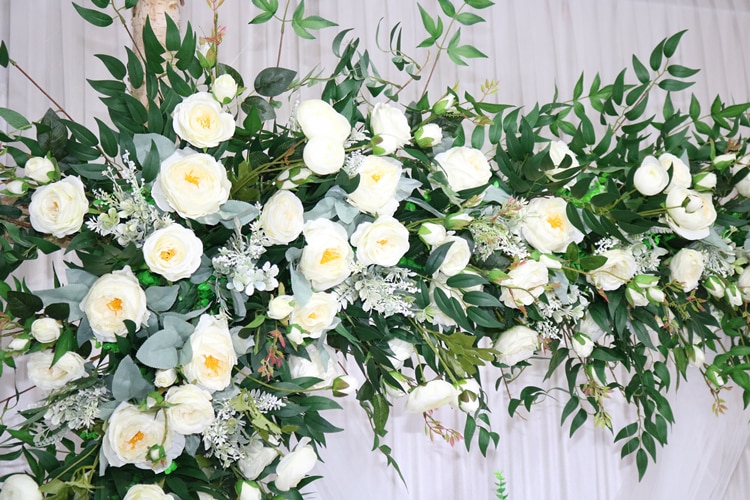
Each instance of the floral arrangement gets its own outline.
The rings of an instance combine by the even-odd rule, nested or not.
[[[725,410],[721,393],[735,384],[750,403],[748,303],[750,296],[748,218],[750,195],[747,104],[726,104],[718,97],[706,111],[693,96],[687,112],[674,107],[672,95],[688,88],[696,71],[674,62],[681,32],[662,40],[644,64],[638,57],[609,84],[579,79],[569,98],[527,109],[490,102],[498,84],[488,80],[478,97],[456,87],[403,104],[398,97],[405,85],[426,85],[440,60],[462,65],[485,54],[460,40],[461,28],[479,23],[490,0],[440,0],[437,14],[419,7],[426,38],[418,47],[435,53],[426,65],[402,51],[399,26],[390,30],[388,49],[405,82],[385,82],[346,30],[333,40],[338,64],[330,74],[300,74],[278,66],[259,71],[252,84],[219,60],[221,0],[208,0],[216,19],[211,36],[204,39],[168,20],[164,34],[145,24],[142,50],[127,50],[127,61],[99,54],[113,79],[90,82],[110,111],[95,132],[53,110],[34,123],[10,109],[0,109],[9,130],[0,135],[3,154],[0,259],[4,381],[21,356],[27,360],[29,379],[48,396],[30,408],[10,400],[24,419],[15,427],[2,426],[2,460],[26,459],[29,473],[5,477],[0,498],[186,498],[299,499],[329,433],[339,431],[324,418],[339,397],[356,397],[372,425],[374,445],[398,469],[382,439],[394,399],[406,398],[406,411],[422,415],[429,434],[485,450],[500,437],[490,429],[485,389],[507,385],[510,413],[533,406],[553,390],[567,398],[562,417],[574,432],[589,419],[616,432],[624,456],[634,452],[641,476],[675,419],[664,393],[689,375],[704,377],[718,413]],[[304,39],[335,23],[306,13],[304,1],[252,0],[260,12],[250,23],[280,22]],[[12,274],[21,263],[64,248],[67,266],[48,290],[31,290]],[[516,387],[519,374],[533,362],[565,372],[566,387]],[[92,0],[95,8],[73,5],[93,25],[107,27],[137,1]],[[614,430],[605,402],[616,391],[637,409],[635,421]],[[464,430],[446,429],[431,411],[446,404],[467,415]],[[299,89],[320,86],[319,99],[298,100]],[[0,64],[17,66],[2,43]],[[276,119],[286,95],[290,119]],[[128,88],[146,88],[139,100]],[[646,116],[654,102],[662,115]]]

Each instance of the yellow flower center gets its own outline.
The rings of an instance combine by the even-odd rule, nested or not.
[[[131,449],[135,449],[136,445],[145,438],[145,435],[140,431],[137,432],[137,433],[132,436],[128,443],[131,447]]]
[[[315,312],[313,312],[308,315],[308,318],[313,320],[317,319],[318,316],[317,315]]]
[[[118,313],[122,311],[123,307],[123,301],[119,298],[115,298],[108,302],[107,305],[108,309],[115,313]]]
[[[385,245],[389,242],[388,241],[387,239],[382,239],[377,241],[377,243],[380,245]]]
[[[173,248],[169,248],[168,250],[161,251],[160,254],[160,258],[165,261],[169,261],[170,260],[175,256],[176,252]]]
[[[211,116],[208,114],[203,114],[197,118],[197,120],[200,126],[205,129],[209,129],[211,126]]]
[[[558,213],[547,218],[547,221],[550,226],[554,229],[558,229],[562,228],[564,224],[562,218]]]
[[[375,182],[378,182],[381,178],[382,176],[380,174],[374,173],[376,174],[372,174],[371,177]]]
[[[187,182],[192,184],[196,186],[196,187],[199,186],[200,181],[200,177],[195,175],[194,174],[192,170],[184,175],[184,180]]]
[[[320,262],[321,265],[327,264],[327,263],[340,258],[341,256],[340,252],[334,248],[327,248],[323,253]]]
[[[220,360],[210,355],[204,355],[204,366],[215,374],[218,374],[220,368],[221,362]]]

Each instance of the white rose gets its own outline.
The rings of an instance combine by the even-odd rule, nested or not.
[[[185,384],[178,386],[174,386],[169,389],[165,398],[166,403],[171,406],[166,409],[168,422],[174,431],[184,435],[202,433],[213,421],[215,417],[211,399],[211,393],[193,384]]]
[[[662,192],[666,188],[669,183],[669,175],[666,169],[659,160],[652,156],[647,156],[642,162],[635,172],[633,181],[636,189],[645,196],[652,196]]]
[[[409,230],[396,219],[390,216],[380,216],[373,223],[365,222],[360,224],[351,237],[351,243],[357,250],[356,257],[359,262],[366,266],[372,264],[387,267],[395,266],[409,249]]]
[[[313,175],[312,171],[307,168],[301,167],[296,167],[283,171],[277,178],[276,183],[277,189],[290,190],[295,189],[305,182]]]
[[[531,246],[543,253],[564,252],[571,242],[580,243],[583,239],[583,234],[571,224],[566,214],[567,203],[564,199],[555,197],[532,198],[527,207],[526,214],[522,227],[522,235]]]
[[[253,482],[242,482],[240,490],[239,500],[262,500],[262,493],[257,484]]]
[[[225,104],[229,102],[237,95],[238,89],[238,85],[232,76],[228,74],[223,74],[218,77],[211,86],[211,90],[214,97],[219,103]]]
[[[420,127],[415,133],[414,138],[417,143],[420,147],[433,147],[441,143],[443,137],[442,130],[438,124],[430,123]]]
[[[711,226],[715,221],[717,216],[710,193],[701,193],[687,188],[675,187],[669,193],[666,200],[667,214],[667,221],[670,227],[679,235],[688,240],[697,240],[709,236]]]
[[[344,281],[351,273],[350,266],[354,259],[354,254],[348,242],[348,236],[344,227],[330,220],[321,218],[304,223],[303,232],[306,242],[300,259],[299,270],[311,283],[315,290],[326,290]]]
[[[737,161],[737,164],[733,165],[730,170],[733,176],[739,174],[744,168],[745,175],[735,186],[738,193],[746,198],[750,198],[750,155],[745,155]]]
[[[210,155],[184,150],[178,150],[165,160],[162,164],[153,186],[152,194],[157,205],[164,211],[175,211],[184,218],[194,219],[218,212],[220,207],[228,200],[231,187],[224,166]]]
[[[750,301],[750,266],[747,266],[740,275],[737,281],[737,285],[740,290],[745,301]]]
[[[440,379],[436,379],[416,387],[409,392],[405,408],[408,413],[423,413],[437,408],[455,401],[459,393],[457,389],[451,384],[446,381]]]
[[[443,243],[453,242],[446,253],[444,259],[439,268],[440,272],[447,276],[454,276],[464,270],[469,263],[471,256],[471,251],[466,240],[457,236],[447,236]]]
[[[89,207],[82,181],[77,177],[67,177],[59,181],[36,188],[31,197],[31,201],[28,208],[30,221],[33,228],[41,233],[50,234],[59,239],[75,233],[80,230]]]
[[[42,343],[50,343],[56,341],[60,336],[62,326],[60,322],[52,318],[39,318],[33,322],[30,328],[30,334],[38,341]]]
[[[268,200],[263,208],[259,219],[261,227],[270,243],[274,245],[285,245],[296,239],[301,234],[304,223],[303,215],[304,211],[302,203],[294,193],[284,190],[275,192]]]
[[[457,398],[455,402],[455,406],[462,411],[469,414],[473,414],[480,407],[480,400],[482,392],[479,384],[474,378],[460,380],[456,384],[457,394]]]
[[[550,158],[556,168],[551,169],[546,172],[546,176],[553,178],[553,179],[566,171],[567,169],[558,168],[567,155],[571,158],[571,162],[568,168],[574,168],[579,166],[578,160],[565,142],[559,140],[557,141],[551,142],[549,152]]]
[[[166,469],[174,458],[179,455],[184,447],[184,436],[168,431],[164,411],[142,411],[138,407],[126,402],[122,402],[111,415],[102,441],[102,451],[110,466],[119,467],[128,464],[132,464],[139,468],[152,470],[158,473]],[[149,453],[154,446],[162,446],[167,455],[163,460],[152,461],[149,457]]]
[[[82,301],[80,307],[87,317],[97,339],[103,342],[115,342],[117,336],[123,336],[128,333],[124,321],[129,320],[133,321],[137,328],[148,320],[150,313],[147,308],[147,298],[137,279],[128,265],[124,269],[103,275],[96,281]]]
[[[316,136],[309,140],[305,145],[303,152],[303,160],[305,165],[313,172],[318,175],[324,175],[333,174],[339,172],[345,161],[346,153],[343,144],[338,140],[325,136]]]
[[[309,389],[319,389],[330,386],[335,378],[339,375],[336,364],[336,351],[326,344],[323,348],[323,356],[315,345],[308,345],[305,349],[309,359],[299,356],[290,356],[288,359],[289,368],[292,378],[312,377],[320,379],[322,381],[314,385]],[[323,362],[323,357],[328,358],[324,361]]]
[[[738,307],[742,305],[743,301],[743,297],[740,288],[736,284],[732,283],[726,287],[725,294],[725,298],[730,305],[734,307]]]
[[[0,489],[0,500],[42,500],[43,496],[36,481],[26,474],[14,474],[6,478]]]
[[[544,291],[544,286],[548,284],[549,280],[548,268],[543,263],[532,260],[527,260],[520,263],[511,270],[508,274],[508,279],[502,281],[501,284],[502,293],[500,298],[507,307],[517,309],[523,306],[532,304]]]
[[[394,368],[397,370],[401,368],[406,360],[412,357],[412,355],[416,352],[414,344],[408,342],[397,338],[388,339],[388,347],[393,352],[393,356],[388,356],[388,358]]]
[[[587,312],[577,326],[577,330],[589,337],[592,341],[596,341],[600,338],[606,333],[593,318],[588,312]]]
[[[666,194],[676,187],[689,188],[692,182],[692,179],[689,167],[679,158],[672,154],[665,153],[660,155],[658,160],[662,165],[664,169],[668,171],[671,166],[672,170],[671,174],[672,176],[671,181],[665,190]]]
[[[377,103],[372,110],[370,120],[373,136],[380,139],[380,143],[376,140],[376,145],[374,148],[375,154],[391,154],[397,149],[408,143],[411,139],[411,131],[406,117],[401,110],[388,104],[381,103]]]
[[[277,489],[281,491],[288,491],[295,486],[313,469],[316,464],[318,459],[314,449],[308,443],[310,438],[303,438],[297,445],[295,450],[284,456],[280,461],[276,468],[277,477],[274,483]]]
[[[348,197],[349,202],[363,212],[374,214],[391,215],[397,208],[395,196],[402,173],[402,166],[400,162],[390,157],[367,156],[359,165],[357,173],[359,174],[359,183],[357,187]]]
[[[143,253],[145,261],[151,271],[165,277],[170,281],[177,281],[181,279],[190,277],[200,266],[203,253],[203,243],[192,230],[172,222],[169,226],[155,231],[148,236],[143,245]]]
[[[423,223],[418,231],[418,235],[426,245],[435,246],[441,243],[444,242],[447,236],[447,232],[445,227],[441,225],[433,223]]]
[[[600,255],[607,258],[607,261],[600,267],[590,272],[586,280],[598,289],[608,291],[617,289],[631,280],[636,272],[638,267],[634,257],[630,251],[618,249],[603,251]]]
[[[31,341],[27,338],[13,338],[6,348],[10,351],[22,351],[27,349]]]
[[[585,358],[589,356],[593,351],[594,345],[593,341],[585,334],[581,333],[578,333],[572,336],[571,345],[574,352],[581,358]]]
[[[5,184],[4,188],[8,194],[15,195],[20,195],[25,194],[28,188],[28,184],[21,180],[17,179]]]
[[[56,172],[55,164],[47,157],[32,157],[25,163],[24,168],[26,177],[30,178],[40,184],[47,184],[51,179],[48,174]]]
[[[233,136],[235,129],[234,117],[229,113],[223,112],[220,105],[211,94],[204,92],[199,92],[186,98],[176,106],[172,114],[173,122],[173,128],[176,134],[197,148],[212,148],[229,139]]]
[[[122,500],[172,500],[173,497],[165,493],[160,486],[153,484],[137,484],[130,487]]]
[[[696,189],[707,190],[711,190],[715,188],[718,180],[716,174],[713,172],[703,172],[705,173],[700,173],[693,178],[693,183]]]
[[[445,174],[449,185],[456,192],[479,187],[487,183],[491,177],[491,168],[486,158],[482,152],[476,149],[467,147],[454,147],[435,156],[435,159]]]
[[[705,266],[704,258],[702,253],[693,249],[683,248],[673,257],[669,265],[670,271],[670,279],[679,283],[684,292],[688,292],[696,288]]]
[[[512,366],[523,360],[530,358],[534,353],[538,347],[538,336],[537,332],[523,325],[517,325],[502,333],[494,345],[494,349],[500,352],[496,359],[505,365]]]
[[[321,100],[315,99],[303,101],[298,107],[296,113],[296,121],[303,133],[308,139],[312,139],[316,137],[326,137],[343,144],[347,139],[351,132],[351,126],[346,118],[340,114],[329,104]]]
[[[155,383],[154,381],[156,387],[164,388],[172,386],[176,382],[177,378],[177,371],[173,368],[168,369],[160,369],[156,371],[155,376]]]
[[[339,309],[339,305],[336,294],[330,293],[317,292],[312,294],[308,301],[303,305],[295,305],[291,313],[290,322],[300,328],[306,333],[305,337],[319,338],[323,333],[334,326],[334,320]]]
[[[247,446],[243,449],[244,453],[244,457],[237,462],[238,467],[245,478],[249,480],[255,480],[262,472],[279,454],[274,447],[266,446],[263,440],[258,434],[254,434],[251,438]]]
[[[231,382],[232,369],[237,364],[237,357],[232,342],[226,319],[220,319],[216,317],[204,314],[200,318],[195,330],[190,336],[189,341],[192,357],[189,363],[183,366],[183,372],[188,381],[208,390],[209,392],[220,391],[226,388]]]
[[[267,316],[272,319],[278,320],[282,320],[288,317],[292,313],[294,297],[291,295],[283,295],[272,298],[269,302]]]

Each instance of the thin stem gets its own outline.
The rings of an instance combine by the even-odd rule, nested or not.
[[[287,0],[285,7],[283,16],[281,20],[281,26],[280,35],[277,54],[276,67],[279,67],[281,58],[284,37],[287,19],[287,15],[291,0]]]
[[[420,94],[420,99],[426,94],[431,80],[433,76],[442,52],[443,52],[445,44],[451,31],[452,26],[455,24],[455,16],[454,16],[445,31],[443,38],[440,43],[436,45],[438,49],[438,52],[433,63],[429,74],[425,82],[423,91],[421,95]],[[467,4],[463,4],[456,12],[456,14],[460,13]]]
[[[50,101],[55,105],[59,112],[61,112],[68,120],[73,121],[73,119],[58,102],[37,83],[31,76],[18,65],[16,61],[10,60],[9,62],[28,80]]]

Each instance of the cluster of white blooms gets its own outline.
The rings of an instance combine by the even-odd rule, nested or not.
[[[522,261],[529,257],[529,247],[519,233],[523,210],[526,200],[510,199],[498,208],[492,207],[486,210],[468,226],[475,245],[474,252],[480,259],[486,260],[494,253],[499,251],[508,256]]]
[[[374,311],[386,317],[397,314],[412,317],[416,314],[413,305],[418,288],[413,278],[414,273],[406,269],[401,268],[374,266],[362,266],[358,264],[354,264],[355,269],[351,276],[335,289],[342,308],[361,299],[363,311]]]
[[[207,453],[207,457],[215,456],[226,468],[245,457],[243,449],[250,441],[244,430],[247,424],[241,414],[230,405],[228,400],[215,400],[214,405],[216,417],[203,433],[203,440]]]
[[[365,160],[366,156],[360,150],[355,150],[347,155],[342,169],[351,177],[353,177],[359,172],[361,163]]]
[[[103,386],[96,386],[73,392],[49,405],[42,420],[35,425],[33,432],[35,445],[43,447],[54,443],[65,437],[67,429],[78,430],[91,428],[101,416],[100,405],[110,399],[108,390]]]
[[[607,238],[602,238],[595,243],[596,250],[593,252],[598,255],[599,255],[605,252],[614,248],[620,244],[620,242],[618,239],[611,237],[605,237]]]
[[[650,237],[648,245],[642,241],[634,242],[631,248],[632,254],[636,262],[637,268],[636,274],[644,274],[657,271],[660,265],[661,257],[668,254],[667,250],[658,246]]]
[[[725,245],[720,247],[699,241],[694,247],[704,255],[705,274],[714,274],[725,278],[735,274],[735,269],[734,265],[737,258],[737,247],[730,239],[724,239]]]
[[[124,166],[116,171],[110,167],[103,174],[113,182],[113,192],[109,193],[99,190],[94,191],[97,198],[96,203],[103,211],[94,219],[90,219],[85,223],[89,229],[103,236],[114,236],[119,244],[123,246],[133,243],[138,247],[142,246],[146,237],[154,231],[168,226],[173,222],[169,215],[162,212],[154,205],[148,202],[144,194],[145,185],[142,179],[138,177],[136,165],[129,158],[127,151],[122,157]],[[118,177],[125,181],[126,188],[118,181]]]
[[[250,391],[250,395],[253,399],[256,407],[261,413],[265,413],[277,410],[287,405],[282,399],[272,394],[264,392],[258,389],[254,389]]]
[[[220,248],[218,254],[212,259],[212,264],[216,272],[228,278],[228,289],[243,292],[250,297],[256,291],[267,291],[276,289],[279,285],[276,277],[279,271],[278,267],[267,262],[258,268],[258,259],[267,251],[263,243],[263,233],[259,227],[257,220],[251,227],[250,236],[245,236],[237,232],[230,240],[227,246]]]

